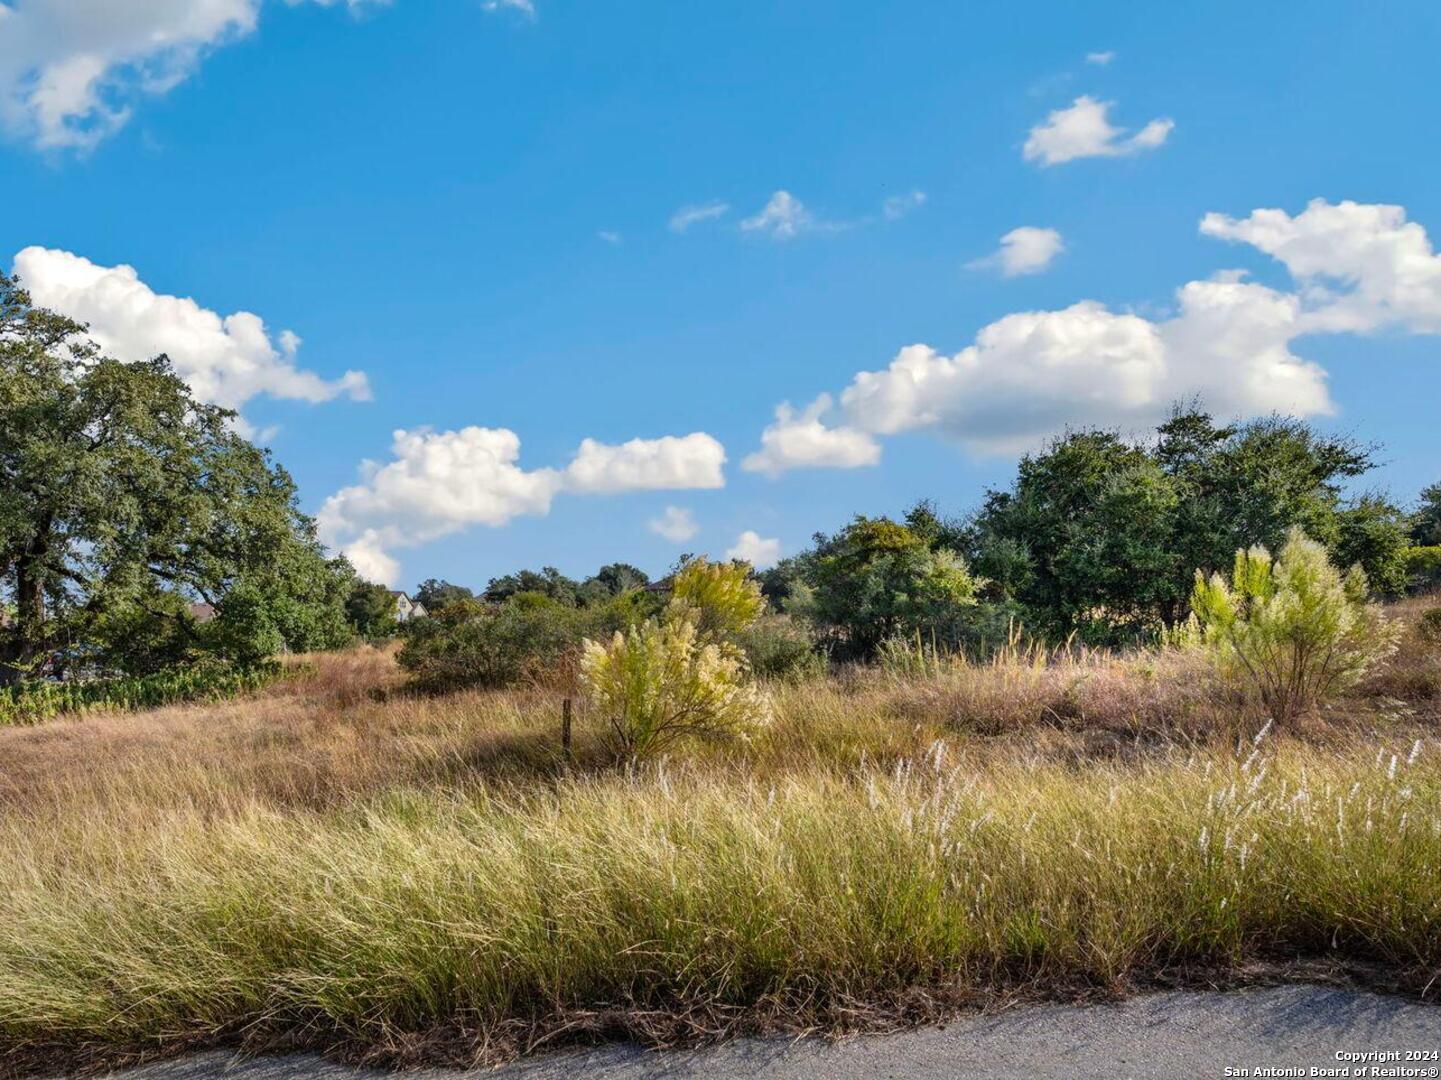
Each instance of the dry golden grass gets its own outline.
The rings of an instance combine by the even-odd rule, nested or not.
[[[1294,732],[1263,735],[1260,713],[1185,655],[1010,655],[990,665],[941,664],[905,679],[872,669],[773,689],[776,720],[747,743],[695,745],[674,759],[628,773],[614,769],[581,715],[572,766],[560,759],[558,696],[543,690],[420,696],[406,692],[387,650],[301,657],[298,675],[246,700],[0,731],[0,1070],[163,1053],[196,1043],[302,1044],[395,1060],[493,1061],[539,1038],[611,1031],[657,1040],[762,1028],[845,1027],[912,1017],[1002,993],[1117,992],[1152,979],[1235,973],[1256,963],[1315,956],[1339,965],[1381,964],[1400,984],[1420,991],[1441,968],[1441,746],[1436,745],[1441,649],[1409,634],[1397,655],[1349,699]]]

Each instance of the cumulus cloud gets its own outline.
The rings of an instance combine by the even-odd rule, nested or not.
[[[659,517],[650,520],[647,524],[650,531],[673,543],[682,543],[696,536],[699,531],[699,526],[696,522],[691,509],[674,506],[667,506]]]
[[[1251,245],[1280,261],[1301,284],[1306,326],[1317,331],[1369,331],[1392,324],[1421,333],[1441,333],[1441,261],[1421,224],[1407,221],[1403,206],[1344,201],[1335,204],[1316,198],[1294,217],[1279,209],[1259,209],[1240,220],[1216,212],[1205,215],[1200,230],[1207,235]]]
[[[89,149],[126,124],[139,97],[165,94],[190,76],[207,53],[253,32],[262,0],[27,0],[0,3],[0,128],[43,149]],[[354,9],[376,0],[309,0],[327,6],[341,4]],[[307,0],[287,0],[292,6]]]
[[[673,232],[678,234],[686,232],[691,226],[721,217],[728,213],[730,208],[729,203],[717,200],[708,203],[682,206],[673,213],[668,222],[668,228]]]
[[[1107,115],[1113,103],[1100,101],[1084,95],[1077,98],[1070,107],[1052,111],[1045,120],[1032,128],[1023,148],[1024,160],[1039,162],[1044,167],[1086,157],[1119,157],[1158,147],[1165,142],[1175,123],[1165,118],[1154,119],[1133,135],[1126,137],[1125,130],[1111,124]]]
[[[365,580],[392,586],[398,582],[401,570],[399,561],[385,551],[379,532],[373,530],[366,530],[346,547],[345,554],[359,575]]]
[[[851,424],[862,431],[886,435],[933,427],[978,449],[1009,451],[1029,445],[1037,432],[1049,432],[1080,419],[1098,423],[1121,422],[1161,395],[1167,372],[1164,344],[1156,327],[1138,316],[1114,314],[1097,303],[1083,302],[1056,312],[1026,312],[1009,315],[984,328],[971,346],[950,357],[920,343],[902,349],[887,369],[858,373],[840,399]]]
[[[818,226],[816,219],[803,203],[786,190],[778,190],[771,197],[765,206],[756,214],[741,221],[741,229],[746,232],[755,232],[768,235],[777,240],[791,239]]]
[[[764,569],[775,564],[779,560],[781,552],[780,540],[773,538],[762,538],[755,530],[746,530],[739,535],[736,541],[725,553],[726,559],[747,561],[756,569]]]
[[[670,489],[711,489],[724,487],[723,467],[726,457],[723,445],[707,433],[698,432],[683,436],[667,436],[657,439],[634,439],[619,445],[608,445],[589,438],[583,440],[575,457],[563,474],[567,490],[578,493],[612,493],[630,491]]]
[[[110,356],[131,363],[165,353],[199,399],[229,408],[239,408],[258,395],[320,403],[342,396],[368,401],[371,392],[364,372],[348,371],[332,381],[296,365],[301,339],[289,329],[272,336],[260,316],[243,310],[225,316],[200,305],[193,299],[154,292],[130,265],[103,266],[70,252],[34,246],[19,251],[12,267],[38,306],[54,309],[89,325],[91,335]]]
[[[472,426],[456,431],[398,430],[393,433],[391,460],[383,465],[369,461],[361,464],[361,482],[330,495],[317,516],[322,541],[348,555],[371,579],[393,584],[400,570],[392,552],[426,543],[477,525],[499,527],[520,516],[544,516],[561,492],[589,494],[647,490],[721,487],[724,450],[716,440],[703,433],[652,440],[635,439],[615,447],[585,439],[567,468],[526,469],[520,465],[520,439],[513,431]]]
[[[1110,64],[1115,57],[1115,51],[1098,51],[1087,53],[1085,58],[1087,63],[1097,66],[1106,66]]]
[[[850,427],[828,427],[822,418],[833,408],[830,395],[822,394],[799,414],[786,402],[776,409],[775,420],[762,434],[762,448],[743,459],[742,469],[775,477],[793,468],[818,467],[851,468],[877,465],[880,461],[881,447],[869,433]]]
[[[968,264],[975,269],[997,269],[1006,278],[1043,272],[1065,248],[1061,234],[1056,229],[1023,226],[1012,230],[1001,237],[999,250],[986,257]]]
[[[1248,281],[1243,271],[1226,270],[1179,287],[1170,314],[1155,319],[1113,310],[1093,300],[1057,310],[1012,313],[982,328],[971,345],[950,356],[922,343],[903,348],[885,369],[858,372],[841,395],[841,427],[871,438],[913,431],[933,431],[978,452],[1012,453],[1030,448],[1068,425],[1102,425],[1133,429],[1155,424],[1175,401],[1197,396],[1219,415],[1239,417],[1277,411],[1305,417],[1335,412],[1324,369],[1294,352],[1296,340],[1307,334],[1397,329],[1419,333],[1441,333],[1441,262],[1421,225],[1407,221],[1403,208],[1314,201],[1295,218],[1279,210],[1260,210],[1241,220],[1214,214],[1202,219],[1202,233],[1249,244],[1274,256],[1289,269],[1298,286],[1291,292]],[[763,439],[762,450],[751,457],[774,473],[806,463],[802,454],[790,459]],[[787,425],[821,416],[785,414]]]

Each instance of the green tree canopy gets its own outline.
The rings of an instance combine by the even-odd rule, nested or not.
[[[475,599],[473,591],[466,587],[430,577],[420,584],[412,598],[425,608],[427,613],[433,616],[448,606],[459,601]]]
[[[0,587],[15,615],[0,630],[0,681],[16,682],[57,650],[86,650],[103,661],[133,665],[164,662],[191,650],[213,651],[242,661],[284,645],[294,649],[328,647],[346,639],[343,599],[352,573],[346,563],[326,561],[310,520],[299,512],[291,477],[233,430],[234,413],[197,401],[163,355],[143,363],[123,363],[104,356],[77,322],[34,306],[18,282],[0,274]],[[216,616],[212,624],[195,619],[190,602],[208,603]],[[145,624],[151,647],[137,652],[131,638],[138,624]]]
[[[353,584],[346,598],[345,607],[347,619],[354,632],[365,638],[376,639],[392,636],[398,630],[396,598],[386,586],[357,579]]]
[[[1414,544],[1422,546],[1441,546],[1441,481],[1426,487],[1421,493],[1419,506],[1411,517],[1411,539]]]
[[[816,535],[813,553],[797,564],[804,576],[803,601],[791,605],[813,623],[836,654],[856,658],[870,658],[886,639],[918,632],[952,642],[958,638],[957,628],[977,601],[977,584],[958,555],[946,548],[933,548],[924,534],[884,517],[872,518],[861,515],[834,536]]]
[[[579,589],[583,598],[604,600],[632,589],[644,587],[650,580],[648,575],[642,570],[630,564],[617,562],[605,565],[583,583]]]
[[[1185,615],[1195,567],[1212,570],[1229,565],[1236,550],[1258,545],[1279,548],[1291,526],[1300,526],[1345,565],[1358,562],[1379,591],[1397,591],[1404,582],[1405,531],[1399,511],[1378,494],[1347,501],[1341,485],[1373,468],[1373,451],[1346,438],[1321,434],[1298,420],[1274,417],[1238,426],[1220,426],[1199,409],[1178,410],[1158,428],[1156,440],[1137,444],[1108,431],[1071,432],[1022,460],[1010,491],[991,491],[967,531],[966,547],[976,569],[1024,606],[1033,628],[1058,637],[1078,630],[1094,641],[1121,641],[1149,633]]]
[[[501,603],[518,593],[540,593],[568,606],[575,606],[578,601],[579,583],[563,574],[556,567],[545,566],[539,572],[525,569],[489,581],[483,595],[484,599],[492,603]]]

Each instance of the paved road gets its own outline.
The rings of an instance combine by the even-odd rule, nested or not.
[[[449,1080],[466,1077],[506,1080],[554,1080],[582,1076],[607,1080],[785,1078],[800,1080],[856,1080],[876,1078],[973,1078],[989,1080],[1077,1080],[1081,1078],[1191,1080],[1226,1076],[1225,1067],[1299,1067],[1305,1076],[1310,1066],[1337,1067],[1336,1052],[1441,1050],[1441,1008],[1353,991],[1294,986],[1223,993],[1179,992],[1141,996],[1118,1005],[1032,1006],[959,1019],[945,1027],[838,1042],[747,1039],[701,1050],[650,1052],[624,1045],[540,1056],[497,1070],[467,1073],[439,1069],[403,1074],[406,1079]],[[225,1053],[210,1053],[114,1074],[127,1080],[283,1080],[297,1076],[322,1080],[371,1080],[388,1074],[347,1068],[304,1056],[237,1061]],[[1441,1062],[1418,1062],[1423,1077]]]

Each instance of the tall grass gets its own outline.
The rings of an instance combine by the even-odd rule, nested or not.
[[[769,1027],[838,1029],[921,1016],[998,995],[1115,992],[1156,979],[1213,978],[1300,958],[1360,967],[1429,996],[1441,962],[1441,768],[1441,650],[1416,635],[1341,706],[1279,740],[1242,693],[1216,684],[1186,655],[1009,650],[985,665],[923,654],[924,664],[770,686],[776,719],[746,743],[692,746],[683,757],[628,771],[609,768],[596,717],[579,716],[573,761],[560,755],[558,699],[542,691],[406,695],[389,654],[373,649],[305,659],[293,677],[241,699],[0,732],[0,1071],[154,1054],[210,1042],[311,1046],[396,1061],[492,1061],[546,1039],[624,1032],[653,1042]]]
[[[150,1049],[226,1035],[346,1045],[402,1058],[416,1039],[447,1033],[451,1053],[486,1060],[544,1034],[594,1026],[647,1035],[702,1033],[761,1023],[846,1025],[868,1009],[901,1009],[919,993],[953,1001],[997,992],[1125,987],[1171,970],[1304,956],[1377,963],[1419,991],[1441,966],[1441,769],[1421,747],[1339,755],[1247,745],[1245,758],[1216,754],[1139,766],[960,768],[943,742],[922,759],[883,771],[813,772],[766,784],[704,770],[654,771],[454,794],[410,790],[329,813],[254,807],[218,819],[176,807],[149,821],[76,820],[38,836],[22,822],[0,827],[0,1037],[15,1063],[59,1047]]]

